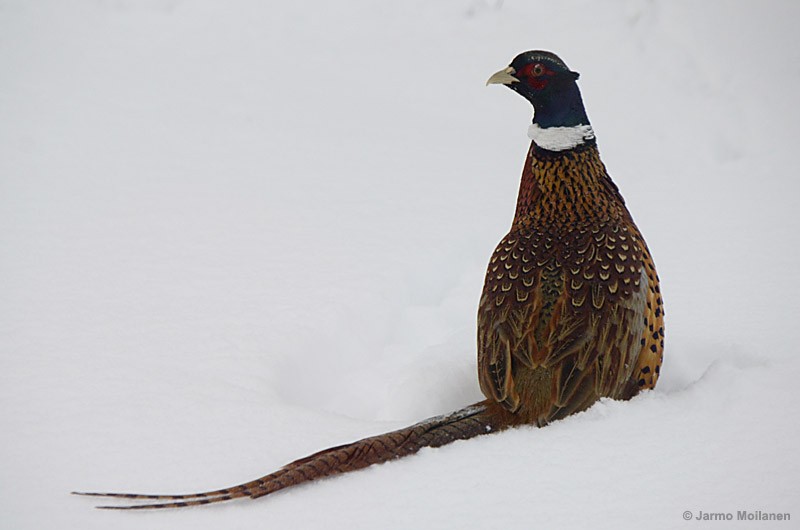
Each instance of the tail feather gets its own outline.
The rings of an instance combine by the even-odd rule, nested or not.
[[[467,439],[496,430],[500,427],[483,403],[478,403],[447,415],[434,417],[403,429],[364,439],[348,444],[329,448],[292,462],[275,472],[254,480],[233,487],[198,493],[176,495],[121,493],[72,492],[77,495],[135,500],[162,500],[166,502],[133,505],[97,506],[102,509],[129,510],[176,508],[217,503],[247,497],[255,499],[283,489],[326,477],[360,469],[415,453],[424,447],[438,447],[458,440]]]

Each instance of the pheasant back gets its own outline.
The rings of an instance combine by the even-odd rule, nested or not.
[[[532,143],[524,167],[515,217],[510,231],[497,246],[488,266],[478,317],[478,359],[480,388],[488,398],[513,414],[508,418],[515,423],[543,424],[584,409],[602,397],[627,400],[642,389],[655,387],[660,369],[663,344],[663,312],[658,278],[648,248],[600,158],[594,142],[560,153],[543,150]]]

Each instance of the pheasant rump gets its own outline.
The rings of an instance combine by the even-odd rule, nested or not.
[[[117,493],[79,493],[86,495],[146,500],[150,503],[101,507],[117,509],[171,508],[215,503],[243,497],[257,498],[288,487],[415,453],[422,447],[433,447],[522,424],[542,425],[588,408],[600,398],[626,399],[656,385],[660,372],[664,336],[662,299],[656,269],[645,242],[599,156],[595,136],[587,116],[577,84],[578,74],[551,52],[531,51],[518,55],[508,67],[492,75],[486,84],[503,84],[529,101],[535,112],[528,134],[532,141],[526,157],[512,227],[494,251],[489,263],[478,313],[478,367],[480,388],[487,399],[450,414],[429,419],[407,428],[328,449],[296,461],[268,475],[237,486],[194,494],[160,495]]]

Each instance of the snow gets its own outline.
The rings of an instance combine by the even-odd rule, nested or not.
[[[684,522],[682,512],[789,511],[792,521],[760,523],[760,527],[797,527],[800,516],[800,459],[797,454],[800,363],[791,333],[798,323],[797,162],[800,81],[797,2],[584,1],[296,2],[141,0],[2,0],[0,8],[0,506],[2,529],[409,528],[753,528],[752,522]],[[419,455],[260,499],[181,511],[131,514],[92,510],[94,500],[69,496],[71,490],[194,491],[237,484],[322,448],[407,425],[481,400],[475,373],[475,316],[487,258],[509,226],[528,140],[529,104],[508,90],[484,86],[485,78],[527,49],[552,49],[576,72],[603,158],[655,254],[666,302],[667,350],[658,389],[627,403],[606,402],[544,429],[522,428],[424,451]]]

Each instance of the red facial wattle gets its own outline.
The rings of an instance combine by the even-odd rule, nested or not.
[[[541,90],[546,87],[550,79],[555,73],[551,70],[541,63],[532,63],[524,66],[517,74],[518,77],[536,90]]]

